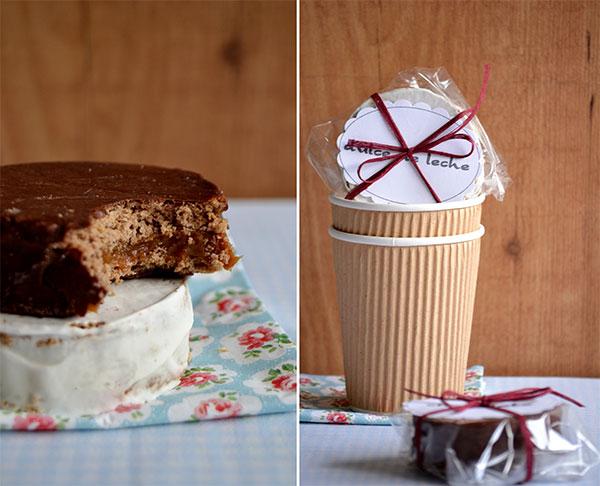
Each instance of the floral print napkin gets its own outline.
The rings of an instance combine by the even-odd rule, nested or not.
[[[332,376],[300,374],[300,422],[363,425],[391,425],[388,416],[354,411],[350,407],[346,395],[344,378],[340,376]],[[477,365],[467,370],[464,390],[466,394],[478,396],[484,392],[483,374],[484,370],[483,366]]]
[[[276,324],[250,286],[243,268],[239,263],[233,271],[191,277],[188,283],[194,306],[195,319],[190,338],[192,360],[176,388],[145,404],[121,404],[113,410],[96,416],[51,416],[4,408],[0,409],[0,429],[20,430],[100,429],[231,418],[242,416],[294,411],[296,400],[296,355],[295,346],[280,326]]]

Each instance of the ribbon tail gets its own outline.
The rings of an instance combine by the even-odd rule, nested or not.
[[[523,482],[528,482],[532,479],[533,475],[534,463],[534,457],[533,444],[531,434],[527,426],[525,417],[519,415],[518,419],[521,430],[521,433],[524,439],[524,444],[526,456],[526,476]]]
[[[429,398],[433,398],[441,400],[442,397],[441,396],[433,395],[414,390],[407,388],[404,389],[404,390],[409,393],[419,396]]]

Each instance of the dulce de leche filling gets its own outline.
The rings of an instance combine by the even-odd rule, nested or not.
[[[225,269],[230,269],[238,259],[229,248],[228,241],[220,235],[209,232],[205,232],[189,236],[183,234],[171,236],[160,235],[154,238],[136,243],[132,245],[120,244],[108,251],[103,252],[102,258],[104,263],[109,269],[112,281],[136,277],[171,274],[190,275],[196,272],[204,273],[213,271],[215,267],[221,266]]]

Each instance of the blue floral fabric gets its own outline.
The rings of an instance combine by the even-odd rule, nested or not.
[[[300,379],[300,421],[305,422],[356,425],[392,425],[387,415],[380,414],[359,412],[353,411],[346,397],[345,382],[343,376],[332,376],[301,374]],[[483,374],[484,370],[483,366],[475,365],[467,370],[464,393],[477,396],[482,394],[484,390]]]
[[[25,430],[98,429],[163,424],[294,411],[296,401],[296,353],[294,345],[282,329],[273,319],[251,288],[242,265],[238,264],[233,271],[191,277],[188,283],[194,307],[195,321],[190,335],[191,361],[176,388],[145,404],[122,404],[111,411],[94,416],[52,416],[6,408],[0,409],[0,429]]]

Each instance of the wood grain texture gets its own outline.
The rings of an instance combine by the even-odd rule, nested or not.
[[[105,160],[139,162],[195,169],[219,184],[228,196],[291,196],[295,195],[295,2],[166,2],[162,1],[120,2],[1,2],[2,35],[1,88],[1,163],[31,160]]]
[[[421,1],[388,2],[301,2],[301,144],[305,143],[311,125],[349,113],[375,90],[385,87],[399,69],[417,66],[445,66],[470,102],[476,99],[481,81],[481,66],[488,61],[492,66],[491,86],[479,117],[505,159],[514,182],[503,203],[490,199],[483,206],[484,236],[469,363],[483,363],[490,375],[561,375],[600,376],[600,136],[598,102],[600,95],[600,1]],[[303,156],[301,162],[301,367],[304,372],[338,373],[342,371],[341,343],[330,244],[326,230],[331,221],[326,189]]]

